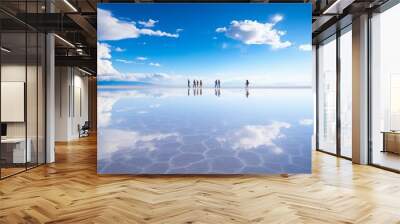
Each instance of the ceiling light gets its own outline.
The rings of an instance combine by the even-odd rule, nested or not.
[[[64,3],[68,5],[74,12],[78,12],[78,11],[68,0],[64,0]]]
[[[78,71],[79,70],[84,73],[90,76],[93,75],[91,73],[78,67]]]
[[[10,53],[12,51],[6,48],[2,47],[0,48],[2,52],[3,51],[7,53]]]
[[[65,43],[73,48],[75,48],[75,45],[74,45],[70,42],[60,36],[56,34],[53,35]]]
[[[342,14],[344,9],[346,8],[354,2],[356,0],[337,0],[327,8],[322,14],[326,15],[329,14]]]

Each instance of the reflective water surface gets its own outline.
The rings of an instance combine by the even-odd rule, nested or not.
[[[205,88],[201,89],[136,87],[128,88],[104,88],[100,87],[98,91],[98,173],[103,174],[234,174],[307,173],[311,172],[311,138],[313,126],[312,119],[312,90],[307,88],[231,89],[221,89]]]

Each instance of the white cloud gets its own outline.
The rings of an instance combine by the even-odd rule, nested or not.
[[[105,10],[98,8],[98,22],[97,20],[98,28],[98,40],[119,40],[133,38],[137,38],[141,35],[158,36],[162,37],[163,36],[176,38],[180,36],[177,34],[173,34],[158,30],[153,30],[146,28],[143,29],[137,28],[135,22],[123,21],[119,19],[114,17],[110,11]]]
[[[122,59],[116,59],[116,61],[127,64],[129,64],[133,63],[133,61]]]
[[[144,35],[155,36],[163,37],[163,36],[167,37],[178,38],[179,36],[179,34],[173,34],[158,30],[155,31],[150,29],[142,29],[141,28],[140,33]]]
[[[283,16],[279,14],[277,14],[273,16],[272,21],[272,22],[277,23],[283,20]]]
[[[299,46],[299,50],[304,51],[311,51],[312,49],[312,45],[310,44],[303,44]]]
[[[140,56],[136,58],[136,59],[140,61],[144,61],[148,59],[148,58]]]
[[[117,47],[116,46],[115,51],[119,52],[123,52],[127,50],[119,47]]]
[[[129,38],[136,38],[140,36],[140,30],[136,27],[134,23],[122,21],[112,16],[111,12],[109,11],[98,8],[98,26],[97,24],[98,30],[98,40],[119,40]]]
[[[177,30],[176,28],[176,33],[179,33],[183,31],[185,29],[178,28]]]
[[[98,41],[97,46],[97,58],[100,59],[111,59],[111,56],[110,51],[111,53],[110,46],[108,44],[104,43],[99,43]]]
[[[237,149],[248,150],[255,149],[261,146],[268,146],[272,148],[274,153],[280,154],[283,150],[277,146],[274,142],[277,139],[286,137],[280,132],[284,128],[289,128],[292,126],[285,122],[278,122],[276,121],[269,125],[248,125],[244,126],[238,130],[232,132],[226,136],[221,138],[216,139],[222,143],[226,143],[231,144],[233,149]]]
[[[99,43],[98,41],[97,46],[97,71],[99,79],[109,79],[120,74],[113,66],[111,60],[110,61],[111,57],[110,51],[111,52],[110,48],[111,48],[108,44],[104,43]]]
[[[161,64],[157,63],[150,62],[149,65],[152,66],[157,67],[161,67]]]
[[[165,80],[170,80],[174,78],[164,73],[122,73],[115,69],[111,61],[112,57],[110,52],[111,46],[105,43],[97,42],[97,48],[98,54],[97,52],[98,80],[101,81],[109,80],[120,81],[133,81],[154,83],[158,82],[165,83]],[[128,64],[134,63],[136,62],[128,60],[122,59],[116,59],[115,61]],[[160,67],[162,64],[152,62],[148,64],[151,66]],[[135,59],[143,61],[148,59],[144,57],[138,57]]]
[[[157,20],[150,19],[147,21],[139,21],[138,23],[144,26],[145,27],[154,27],[154,25],[159,21]]]
[[[217,27],[216,32],[222,33],[227,31],[227,28],[225,27],[220,27],[222,28],[218,28]]]
[[[299,124],[305,126],[313,125],[313,119],[303,119],[299,121]]]
[[[228,37],[242,42],[248,45],[270,45],[274,49],[287,48],[293,44],[289,41],[282,41],[281,37],[285,35],[287,31],[278,30],[273,27],[284,18],[280,15],[275,15],[272,20],[272,23],[261,23],[255,20],[243,20],[239,21],[233,20],[228,28],[224,27],[218,28],[217,27],[216,32],[223,33]]]

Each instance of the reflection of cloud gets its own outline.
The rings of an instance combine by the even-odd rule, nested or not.
[[[137,28],[135,22],[129,21],[123,21],[113,16],[110,11],[98,8],[98,40],[119,40],[131,38],[137,38],[141,35],[178,38],[180,34],[173,34],[158,30],[154,30],[147,28]],[[155,21],[148,20],[147,25],[155,24]]]
[[[240,130],[233,131],[226,136],[222,138],[217,139],[222,143],[227,142],[225,143],[231,144],[233,149],[241,149],[248,150],[255,149],[261,146],[267,146],[272,147],[275,153],[281,153],[282,149],[277,146],[274,142],[274,140],[285,137],[281,132],[281,129],[286,128],[290,128],[291,126],[290,124],[283,122],[276,122],[276,121],[269,125],[249,125],[243,126]]]
[[[152,104],[148,107],[152,108],[156,108],[160,107],[160,104]]]
[[[115,129],[101,129],[99,135],[99,159],[103,159],[108,157],[112,155],[112,153],[124,148],[128,148],[132,150],[145,150],[152,151],[156,149],[155,142],[171,137],[177,138],[180,136],[176,133],[162,133],[154,132],[156,133],[145,134],[135,131],[127,131]]]
[[[299,121],[299,124],[302,125],[306,126],[313,125],[313,119],[303,119]]]
[[[113,107],[115,103],[124,98],[140,98],[149,97],[162,98],[174,96],[185,96],[186,93],[179,89],[172,89],[167,91],[160,89],[146,89],[134,90],[130,89],[128,90],[115,90],[111,91],[101,90],[98,93],[98,115],[99,119],[98,123],[99,127],[106,127],[110,125],[112,120],[111,119],[113,111]],[[124,108],[115,112],[122,112],[130,110],[134,110],[134,108]],[[156,108],[160,106],[160,104],[153,104],[148,107],[152,108]]]
[[[149,112],[142,110],[141,111],[137,111],[138,114],[145,114]]]
[[[221,27],[216,29],[216,32],[220,33],[224,33],[228,37],[242,42],[248,45],[270,45],[273,49],[286,48],[292,45],[292,43],[288,41],[282,41],[281,37],[286,34],[286,31],[278,30],[273,27],[284,18],[282,15],[277,15],[272,18],[272,23],[261,23],[255,20],[244,20],[238,21],[234,20],[230,23],[229,27]]]
[[[103,96],[100,94],[99,93],[98,102],[98,117],[99,115],[98,123],[99,127],[105,127],[109,125],[111,121],[113,105],[120,99],[116,97],[111,97]]]

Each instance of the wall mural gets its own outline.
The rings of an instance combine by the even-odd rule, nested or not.
[[[98,174],[254,174],[311,173],[311,140],[313,129],[312,66],[311,41],[311,4],[116,4],[98,4],[98,160]]]

